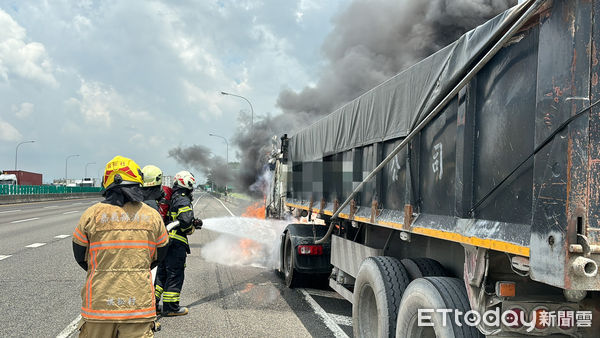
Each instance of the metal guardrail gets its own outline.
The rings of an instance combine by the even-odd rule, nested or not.
[[[50,194],[83,193],[88,193],[99,192],[103,189],[99,187],[71,187],[61,186],[43,185],[39,186],[29,185],[0,185],[0,195],[27,195]]]

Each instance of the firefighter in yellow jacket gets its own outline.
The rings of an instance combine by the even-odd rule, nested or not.
[[[104,194],[105,200],[90,207],[82,215],[73,235],[73,250],[75,258],[79,265],[88,272],[81,294],[82,298],[80,337],[153,337],[153,329],[156,312],[153,282],[151,270],[165,255],[169,238],[160,214],[142,202],[143,196],[141,189],[143,178],[139,166],[130,159],[118,156],[106,164],[103,180]]]

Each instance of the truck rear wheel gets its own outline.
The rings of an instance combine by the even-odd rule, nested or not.
[[[406,269],[408,273],[411,280],[419,278],[424,277],[438,276],[443,277],[447,276],[446,272],[444,268],[438,261],[428,258],[407,258],[400,261]]]
[[[398,311],[396,331],[396,337],[426,337],[451,338],[482,337],[477,328],[466,324],[461,319],[461,327],[455,323],[454,312],[446,313],[434,311],[438,309],[453,309],[462,311],[463,315],[470,310],[468,298],[464,284],[460,279],[447,277],[426,277],[416,279],[407,287]],[[432,323],[433,326],[419,326],[418,309],[426,309],[431,310],[421,314],[423,324]]]
[[[410,282],[408,275],[403,265],[396,258],[379,256],[366,258],[361,265],[354,287],[352,312],[353,316],[353,332],[355,337],[393,337],[395,333],[396,320],[398,308],[404,291]]]
[[[283,258],[283,271],[285,282],[287,287],[292,288],[297,287],[300,283],[302,278],[302,274],[294,269],[295,264],[295,254],[293,246],[291,241],[289,231],[286,235],[284,247]]]

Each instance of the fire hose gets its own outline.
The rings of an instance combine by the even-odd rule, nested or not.
[[[179,221],[175,221],[170,223],[166,226],[167,230],[167,231],[171,231],[172,230],[176,227],[179,226]]]
[[[175,221],[170,223],[166,226],[167,232],[168,232],[174,229],[180,225],[180,223],[179,221]],[[202,221],[199,219],[194,219],[192,223],[194,225],[195,229],[201,229],[202,225]]]

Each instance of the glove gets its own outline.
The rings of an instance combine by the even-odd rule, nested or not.
[[[203,224],[202,220],[197,218],[194,218],[192,222],[193,225],[195,229],[201,229]]]

